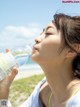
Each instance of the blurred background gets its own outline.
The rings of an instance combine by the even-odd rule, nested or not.
[[[26,46],[27,44],[30,45],[34,44],[34,40],[37,35],[38,37],[40,33],[45,26],[53,19],[53,15],[56,13],[63,12],[67,14],[74,15],[80,15],[80,3],[63,3],[63,0],[0,0],[0,52],[5,52],[5,49],[8,48],[9,48],[13,50],[18,48]],[[66,0],[64,1],[68,1],[70,0]]]

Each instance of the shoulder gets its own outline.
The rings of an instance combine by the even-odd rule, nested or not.
[[[80,91],[76,93],[73,97],[69,99],[68,104],[67,102],[68,107],[73,107],[71,106],[76,107],[80,107]]]

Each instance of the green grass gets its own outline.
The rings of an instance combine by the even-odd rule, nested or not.
[[[29,97],[33,90],[40,80],[43,80],[41,79],[45,76],[43,75],[35,75],[33,76],[32,76],[28,78],[24,78],[19,80],[13,81],[13,82],[10,88],[10,93],[9,98],[11,103],[13,107],[17,107],[21,104]]]

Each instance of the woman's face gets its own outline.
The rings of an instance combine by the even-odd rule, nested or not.
[[[38,63],[48,63],[46,62],[50,63],[51,61],[51,63],[55,61],[56,60],[60,60],[58,59],[59,57],[59,50],[62,44],[62,38],[60,32],[61,31],[58,31],[53,23],[50,23],[43,31],[40,35],[40,36],[35,39],[36,44],[33,46],[31,58],[32,60]]]

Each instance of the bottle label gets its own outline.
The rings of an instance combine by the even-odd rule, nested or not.
[[[15,65],[16,67],[16,61],[13,55],[9,52],[5,54],[0,54],[0,80],[1,80],[7,76],[5,75],[9,75],[8,74]]]

